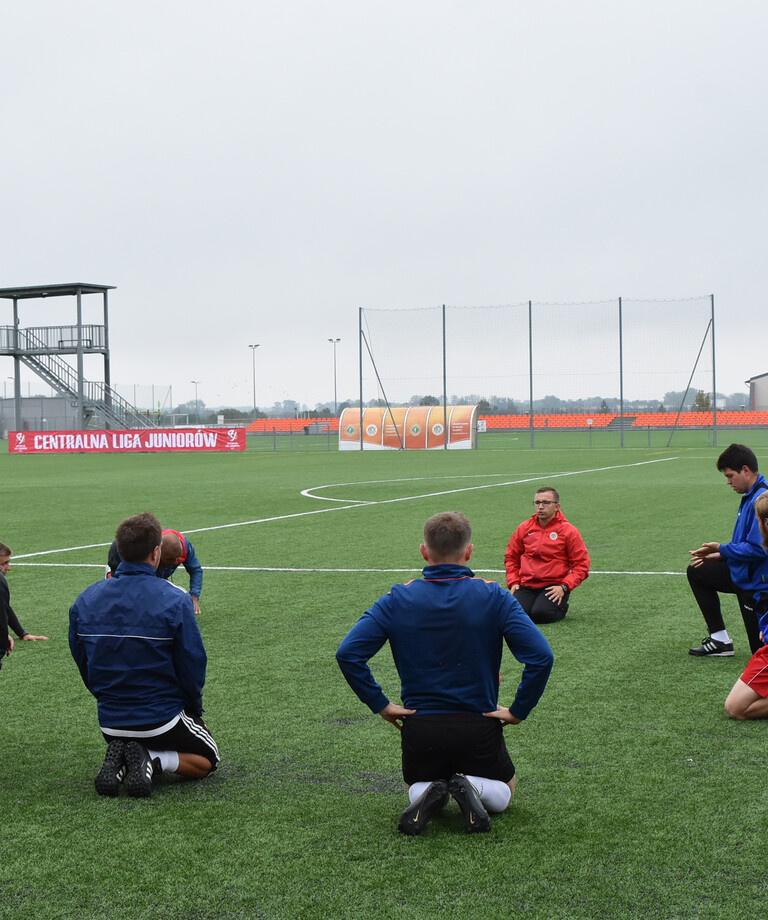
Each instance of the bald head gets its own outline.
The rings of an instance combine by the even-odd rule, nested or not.
[[[164,566],[169,566],[178,564],[180,556],[182,555],[183,549],[182,543],[177,535],[167,533],[162,535],[160,564]]]

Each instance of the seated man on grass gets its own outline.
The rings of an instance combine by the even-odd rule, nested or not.
[[[500,812],[507,808],[515,789],[515,769],[504,742],[503,727],[521,723],[541,698],[554,660],[548,643],[511,594],[496,583],[477,579],[467,565],[472,553],[470,522],[459,511],[434,515],[426,523],[420,553],[427,563],[422,578],[395,587],[368,609],[343,640],[336,655],[345,678],[363,703],[401,731],[403,777],[409,788],[410,805],[402,812],[398,827],[403,834],[419,835],[453,796],[461,810],[467,832],[490,831],[489,811]],[[368,662],[388,640],[400,678],[403,707],[389,700],[373,677]],[[504,642],[523,667],[522,679],[508,708],[498,705],[500,668]]]
[[[589,576],[590,559],[583,539],[578,529],[566,519],[560,508],[560,497],[558,491],[549,485],[536,490],[533,502],[535,510],[532,516],[521,523],[513,533],[505,552],[505,563],[507,586],[534,623],[541,625],[556,622],[564,618],[568,610],[570,593]]]
[[[768,718],[768,646],[762,645],[752,655],[744,671],[732,689],[725,702],[726,713],[732,718],[739,720]],[[765,642],[768,635],[768,583],[763,591],[758,591],[754,596],[754,605],[758,623],[760,641]],[[768,492],[762,492],[754,502],[754,512],[759,525],[763,545],[768,551]]]
[[[151,796],[153,779],[165,771],[197,780],[216,770],[219,760],[218,748],[202,718],[202,692],[205,681],[207,660],[191,597],[155,574],[161,558],[162,526],[153,515],[145,513],[124,520],[117,529],[116,540],[121,560],[113,577],[96,583],[82,592],[70,609],[69,645],[87,689],[96,697],[99,725],[108,746],[105,760],[94,782],[99,795],[117,796],[122,782],[129,797]]]

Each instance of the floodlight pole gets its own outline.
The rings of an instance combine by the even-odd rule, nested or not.
[[[256,365],[255,361],[256,349],[261,346],[258,344],[248,345],[252,352],[252,369],[253,391],[253,417],[256,418]]]
[[[202,382],[200,381],[194,380],[190,381],[195,387],[195,407],[196,411],[195,414],[196,424],[199,424],[199,414],[198,391],[198,384]]]
[[[333,346],[333,366],[334,388],[334,417],[338,416],[337,403],[337,375],[336,352],[336,344],[342,340],[339,338],[329,338],[328,340]]]

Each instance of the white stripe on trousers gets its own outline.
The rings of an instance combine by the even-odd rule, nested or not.
[[[215,753],[217,762],[220,761],[218,748],[216,743],[209,731],[205,727],[194,721],[194,719],[185,712],[180,713],[180,719],[191,734],[195,735],[211,748]]]

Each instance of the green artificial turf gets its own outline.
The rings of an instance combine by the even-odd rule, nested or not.
[[[50,642],[20,642],[0,673],[4,712],[0,759],[1,917],[16,920],[144,920],[388,918],[659,918],[740,918],[760,915],[767,894],[762,867],[767,724],[728,721],[722,705],[749,654],[735,600],[726,599],[726,621],[737,643],[733,659],[697,660],[686,653],[707,632],[683,577],[689,548],[730,537],[738,501],[713,464],[721,446],[536,449],[500,435],[473,452],[391,453],[249,450],[242,454],[0,456],[1,538],[15,550],[9,580],[13,604],[25,628],[50,636]],[[419,575],[422,522],[435,511],[462,509],[474,524],[474,571],[503,583],[503,552],[513,528],[532,511],[533,491],[545,482],[560,488],[564,513],[580,528],[591,552],[593,574],[573,595],[566,620],[543,628],[555,651],[555,666],[545,695],[526,723],[505,730],[519,778],[516,797],[488,835],[467,836],[454,803],[418,839],[399,836],[395,823],[407,799],[400,776],[398,732],[357,701],[335,665],[334,650],[352,623],[391,584]],[[107,547],[121,518],[146,509],[189,535],[206,570],[200,622],[209,657],[205,716],[223,755],[219,771],[201,783],[163,782],[148,800],[100,799],[92,784],[104,754],[93,700],[83,686],[67,647],[67,609],[81,589],[102,576]],[[373,660],[374,672],[392,699],[398,699],[397,674],[387,648]],[[505,652],[501,697],[508,704],[520,677],[519,665]]]

